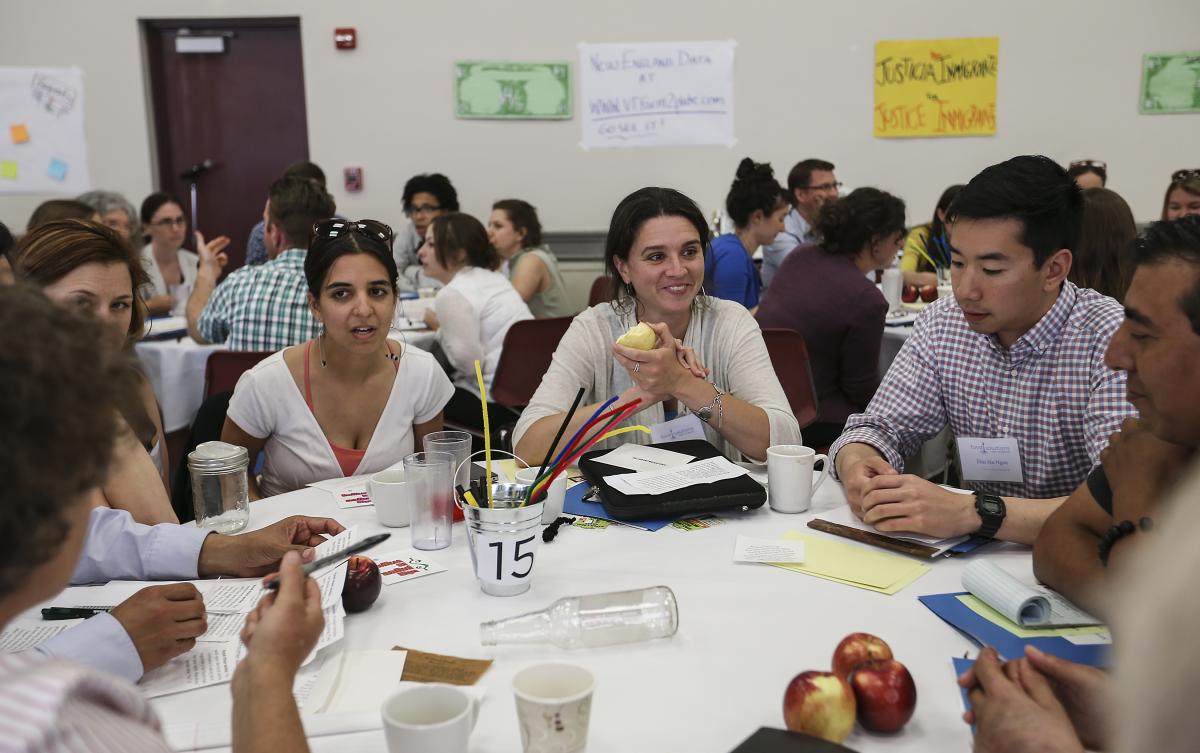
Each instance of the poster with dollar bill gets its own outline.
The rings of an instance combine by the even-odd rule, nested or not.
[[[460,119],[568,119],[572,116],[571,75],[570,63],[563,61],[537,62],[509,61],[463,61],[455,63],[455,116]]]
[[[1143,59],[1140,111],[1145,114],[1194,113],[1200,112],[1200,51],[1180,53],[1146,54]]]
[[[83,116],[84,104],[82,71],[77,68],[44,68],[0,67],[0,194],[24,194],[43,193],[76,195],[90,189]]]

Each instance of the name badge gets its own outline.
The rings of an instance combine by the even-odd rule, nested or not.
[[[991,481],[1023,483],[1023,476],[1018,441],[1015,437],[986,438],[972,437],[961,437],[956,439],[962,470],[963,479],[967,481]]]
[[[694,414],[688,413],[670,421],[664,422],[650,426],[652,442],[656,443],[680,441],[695,439],[706,440],[702,422]]]

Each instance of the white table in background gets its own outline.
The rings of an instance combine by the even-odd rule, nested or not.
[[[135,351],[151,384],[163,412],[164,432],[169,433],[188,428],[204,399],[205,371],[208,357],[212,352],[226,349],[224,345],[200,345],[185,335],[177,340],[144,341],[135,344]]]
[[[451,547],[427,555],[450,571],[383,588],[379,601],[367,612],[346,617],[344,641],[325,650],[318,662],[342,650],[386,649],[397,645],[446,654],[496,660],[480,681],[488,690],[469,749],[476,753],[520,750],[511,680],[516,671],[536,662],[561,661],[583,665],[596,675],[595,693],[587,750],[591,753],[728,752],[760,726],[782,727],[782,696],[792,676],[808,669],[828,670],[834,646],[849,632],[864,631],[882,636],[912,673],[919,692],[915,716],[901,733],[886,736],[855,731],[845,744],[864,753],[969,752],[971,743],[950,658],[974,652],[974,646],[917,601],[917,595],[961,590],[962,559],[931,561],[931,571],[895,595],[888,596],[765,565],[733,564],[731,558],[737,534],[776,538],[790,530],[825,536],[804,526],[813,514],[845,503],[840,486],[830,480],[819,489],[811,512],[785,516],[764,507],[751,513],[725,516],[725,524],[689,533],[669,527],[654,533],[614,525],[601,531],[565,527],[553,543],[538,548],[531,590],[514,598],[484,596],[473,575],[464,527],[456,523]],[[540,609],[564,596],[660,585],[672,587],[678,599],[681,627],[672,639],[570,652],[551,646],[480,646],[478,623]],[[377,553],[408,547],[408,528],[381,529],[371,508],[339,511],[328,492],[306,489],[251,504],[251,526],[256,529],[292,513],[331,516],[368,534],[388,529],[394,536]],[[152,701],[164,724],[228,720],[232,704],[228,685],[217,685]],[[312,739],[312,750],[332,753],[386,751],[382,730]],[[990,558],[1020,577],[1032,578],[1029,549],[995,543],[974,556]]]

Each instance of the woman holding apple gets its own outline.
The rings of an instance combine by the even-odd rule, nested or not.
[[[578,429],[602,402],[618,394],[618,405],[640,397],[642,405],[634,420],[648,426],[689,412],[707,420],[701,424],[705,437],[732,459],[765,460],[768,445],[800,442],[800,430],[773,369],[759,328],[743,305],[701,295],[708,230],[703,214],[691,199],[669,188],[643,188],[626,197],[614,211],[607,237],[605,261],[614,300],[591,307],[575,317],[529,406],[522,413],[514,434],[516,453],[530,462],[541,462],[578,389],[584,388],[584,405],[576,411],[565,436]],[[617,344],[617,338],[641,321],[654,332],[654,345],[646,351]],[[612,446],[623,441],[650,442],[648,434],[632,432],[600,446]]]
[[[819,408],[818,421],[806,429],[809,446],[826,447],[838,438],[849,415],[863,411],[879,385],[878,360],[888,304],[866,273],[891,265],[904,237],[905,206],[903,200],[875,188],[859,188],[837,202],[824,205],[815,226],[822,239],[820,244],[804,246],[787,256],[763,298],[756,316],[761,327],[786,328],[801,332],[806,342]]]

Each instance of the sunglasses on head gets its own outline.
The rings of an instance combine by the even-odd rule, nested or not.
[[[1191,179],[1200,178],[1200,169],[1181,169],[1172,173],[1171,180],[1172,183],[1177,183],[1186,181]]]
[[[322,240],[327,239],[331,240],[345,236],[349,233],[357,233],[365,237],[385,244],[389,250],[393,247],[394,235],[391,227],[384,223],[374,220],[366,219],[356,221],[334,218],[316,222],[313,227],[314,239]]]
[[[1106,170],[1107,168],[1106,162],[1098,160],[1078,160],[1070,163],[1069,168],[1083,167],[1086,168],[1094,168],[1102,170]]]

